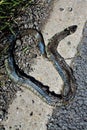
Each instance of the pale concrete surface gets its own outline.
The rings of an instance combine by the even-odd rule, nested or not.
[[[60,43],[58,50],[65,59],[67,58],[74,57],[74,54],[75,56],[77,50],[76,49],[80,41],[82,33],[82,29],[86,20],[87,20],[87,10],[86,12],[87,6],[87,1],[85,0],[74,0],[76,1],[70,0],[55,0],[54,2],[54,6],[53,11],[52,11],[47,23],[44,27],[43,32],[44,39],[46,44],[48,43],[48,39],[49,39],[56,33],[61,31],[65,28],[69,26],[74,24],[78,26],[77,31],[73,34],[62,41]],[[6,130],[9,130],[11,125],[12,128],[10,129],[15,130],[18,128],[20,129],[18,130],[46,130],[46,124],[50,115],[51,116],[53,108],[49,106],[31,92],[26,89],[23,89],[23,92],[19,92],[17,93],[17,97],[13,102],[9,109],[8,119],[2,123],[5,125]],[[52,87],[51,90],[52,90],[56,89],[56,92],[60,92],[62,83],[61,79],[56,72],[51,64],[46,60],[41,59],[39,60],[38,58],[37,64],[33,66],[35,69],[35,71],[31,73],[33,75],[38,79],[44,83]],[[69,65],[71,62],[71,60],[66,60],[66,61]]]
[[[45,130],[46,129],[46,125],[45,125],[47,121],[48,117],[49,119],[49,114],[51,114],[51,110],[52,108],[46,104],[44,103],[36,96],[30,91],[26,89],[23,89],[23,92],[19,92],[17,93],[17,97],[13,102],[13,103],[10,107],[9,111],[8,112],[8,118],[7,120],[3,122],[5,126],[6,130],[10,130],[10,126],[12,130],[17,130],[15,129],[19,128],[19,130],[43,130],[41,129]]]

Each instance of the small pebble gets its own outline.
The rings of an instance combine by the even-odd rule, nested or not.
[[[66,43],[69,45],[71,45],[71,42],[69,41]]]
[[[59,8],[60,11],[63,11],[65,9],[63,8]]]
[[[21,46],[21,41],[19,40],[17,40],[16,43],[17,46]]]
[[[16,128],[16,130],[19,130],[19,128]]]
[[[20,107],[15,108],[18,110],[19,108]]]
[[[30,116],[33,116],[33,112],[32,113],[31,111]]]
[[[41,113],[39,113],[39,116],[41,116]]]
[[[33,103],[36,101],[32,100],[32,104]]]
[[[12,129],[12,126],[9,126],[9,129]]]
[[[68,11],[71,12],[72,11],[72,7],[68,7]]]

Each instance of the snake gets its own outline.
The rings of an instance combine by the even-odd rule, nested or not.
[[[6,58],[5,59],[5,65],[6,71],[9,77],[14,83],[26,88],[30,90],[36,95],[39,97],[48,104],[52,106],[60,106],[66,103],[68,103],[74,98],[76,90],[76,81],[74,76],[73,71],[70,66],[66,63],[64,59],[59,53],[57,50],[57,48],[61,40],[62,40],[69,35],[70,35],[76,31],[77,27],[77,25],[73,25],[66,28],[62,31],[57,33],[51,38],[46,46],[44,41],[43,34],[39,30],[32,28],[25,29],[18,31],[19,32],[15,35],[12,35],[8,37],[7,43],[9,46]],[[28,35],[30,34],[36,38],[37,40],[38,41],[34,44],[37,44],[38,48],[39,49],[42,56],[47,59],[53,64],[53,66],[59,74],[64,82],[63,89],[61,92],[61,94],[58,94],[53,91],[50,91],[49,86],[44,85],[44,84],[36,79],[32,76],[25,73],[24,72],[24,71],[20,69],[16,62],[14,57],[14,53],[16,42],[16,40],[20,38],[20,39],[24,36]]]

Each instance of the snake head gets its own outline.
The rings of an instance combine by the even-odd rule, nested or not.
[[[73,25],[69,27],[68,27],[70,31],[70,34],[74,33],[77,29],[77,25]]]
[[[68,35],[69,35],[75,32],[77,28],[77,25],[74,25],[70,26],[64,30],[64,31],[68,33]]]

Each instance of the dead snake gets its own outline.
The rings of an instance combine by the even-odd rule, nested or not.
[[[75,32],[77,27],[76,24],[65,29],[59,33],[56,33],[50,40],[47,46],[45,46],[44,40],[42,34],[37,29],[33,29],[31,28],[19,31],[20,32],[16,35],[15,36],[13,35],[10,37],[7,44],[9,44],[8,54],[5,60],[5,65],[7,73],[9,77],[13,82],[29,89],[37,95],[47,103],[50,105],[55,106],[59,106],[70,101],[74,97],[76,89],[76,84],[72,69],[69,66],[65,61],[63,57],[58,53],[57,49],[59,42],[67,36]],[[49,87],[44,85],[39,81],[37,80],[33,77],[24,73],[18,66],[15,62],[14,55],[14,49],[16,42],[17,39],[26,35],[28,35],[31,34],[37,39],[37,45],[40,51],[41,55],[48,59],[48,60],[52,62],[53,65],[60,75],[63,81],[64,81],[64,85],[63,90],[61,93],[61,95],[56,94],[53,90],[52,93],[49,89]]]

